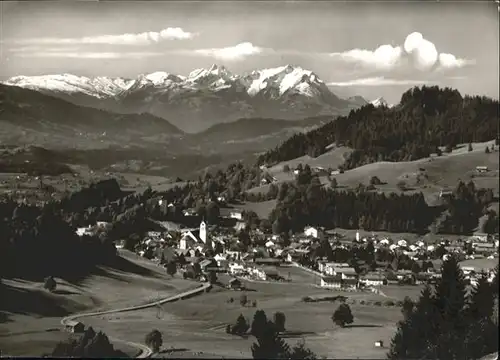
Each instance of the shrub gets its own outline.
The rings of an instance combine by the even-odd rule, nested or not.
[[[240,302],[241,306],[246,306],[246,305],[248,301],[247,295],[246,294],[242,294],[240,297]]]
[[[376,176],[372,176],[370,180],[370,185],[375,185],[373,186],[381,185],[382,183],[380,179]]]
[[[405,191],[407,188],[406,182],[402,180],[398,181],[397,185],[398,189],[402,190],[400,191]]]
[[[254,300],[252,302],[252,307],[255,307],[253,308],[257,307],[257,302],[258,301]]]
[[[382,302],[380,301],[376,301],[372,304],[376,306],[381,306],[382,304]]]
[[[353,322],[353,316],[350,308],[348,304],[342,303],[344,304],[340,304],[336,311],[334,313],[331,318],[334,323],[339,326],[343,327],[347,324],[352,324]]]
[[[227,334],[231,334],[232,332],[231,325],[228,324],[225,329],[225,330]]]
[[[395,304],[392,300],[388,300],[385,302],[385,306],[394,306]]]
[[[50,276],[45,279],[44,288],[52,292],[56,289],[57,285],[57,284],[55,280],[52,276]]]
[[[150,347],[154,352],[158,352],[161,347],[163,344],[162,335],[159,331],[155,329],[146,335],[145,340],[145,344]]]

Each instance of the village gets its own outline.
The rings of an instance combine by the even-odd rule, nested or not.
[[[423,240],[412,243],[404,239],[381,237],[375,234],[362,238],[359,232],[352,238],[322,228],[307,226],[301,234],[295,234],[285,241],[280,235],[264,234],[260,229],[246,230],[242,211],[232,210],[226,216],[236,221],[236,225],[229,229],[208,225],[203,219],[198,228],[174,228],[170,222],[160,222],[165,231],[150,231],[135,247],[135,253],[165,267],[170,274],[181,273],[186,278],[215,282],[218,274],[228,274],[231,278],[228,285],[237,289],[243,280],[266,282],[294,282],[289,272],[285,277],[276,268],[298,267],[315,275],[315,282],[310,285],[322,288],[349,291],[371,290],[375,292],[385,285],[415,285],[438,282],[440,275],[440,264],[451,254],[457,255],[460,261],[486,259],[497,261],[499,244],[498,235],[477,234],[461,239],[448,240],[444,238],[438,243],[426,244]],[[461,266],[467,281],[473,286],[480,274],[486,273],[490,281],[493,277],[493,268],[465,265]],[[91,234],[104,230],[110,224],[99,221],[96,226],[77,229],[78,235]],[[196,216],[187,210],[184,216]],[[116,244],[117,249],[123,247],[122,242]]]

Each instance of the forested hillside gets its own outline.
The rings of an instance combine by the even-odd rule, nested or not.
[[[375,107],[370,104],[356,110],[352,110],[348,116],[341,117],[305,134],[297,134],[275,148],[260,156],[258,160],[259,164],[271,164],[296,158],[305,155],[316,157],[325,152],[328,145],[334,142],[345,144],[355,150],[345,164],[346,170],[376,161],[410,161],[425,157],[438,151],[437,146],[445,146],[449,149],[458,143],[483,142],[496,138],[498,132],[499,114],[499,102],[490,98],[475,96],[463,96],[455,89],[423,86],[410,89],[403,94],[399,105],[392,108],[384,107]]]

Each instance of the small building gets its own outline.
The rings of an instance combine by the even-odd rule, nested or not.
[[[235,211],[231,211],[229,217],[234,219],[241,220],[243,219],[243,216],[242,211],[237,211],[237,210]]]
[[[361,277],[359,282],[366,286],[376,286],[387,285],[387,279],[384,274],[373,273],[369,273],[364,276]]]
[[[384,344],[382,340],[378,340],[380,341],[377,341],[374,343],[375,347],[384,347]]]
[[[81,322],[80,322],[73,320],[68,320],[66,324],[66,331],[73,333],[83,333],[85,330],[85,325]]]
[[[312,237],[317,239],[321,239],[324,237],[324,233],[323,229],[309,226],[307,226],[304,230],[304,235],[308,237]]]
[[[488,167],[486,166],[476,166],[476,171],[479,173],[484,173],[488,171]]]

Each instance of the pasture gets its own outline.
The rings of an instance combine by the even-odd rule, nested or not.
[[[57,279],[57,288],[52,294],[42,288],[44,284],[28,281],[2,279],[2,305],[0,309],[0,348],[5,354],[20,356],[39,356],[52,350],[57,342],[68,338],[68,334],[61,331],[60,319],[73,313],[120,308],[147,303],[162,298],[199,286],[196,282],[185,280],[178,275],[173,278],[166,274],[163,269],[146,260],[126,251],[122,251],[123,260],[114,268],[102,267],[80,281],[70,283],[61,279]],[[132,355],[138,350],[123,348],[121,343],[116,347]],[[86,318],[82,321],[88,326]],[[96,330],[106,330],[97,327]]]
[[[365,165],[346,171],[342,174],[334,175],[338,183],[339,189],[349,189],[354,188],[360,184],[368,185],[372,176],[377,176],[384,184],[376,186],[376,191],[382,191],[387,193],[394,192],[401,193],[397,183],[404,182],[408,193],[422,191],[427,201],[432,206],[438,199],[439,192],[443,189],[454,188],[460,180],[467,182],[471,179],[477,187],[492,188],[497,195],[499,188],[499,167],[498,148],[487,155],[484,147],[494,145],[494,140],[489,142],[472,144],[473,148],[471,152],[467,152],[467,144],[461,144],[449,154],[443,153],[441,157],[433,156],[415,161],[399,162],[378,162]],[[336,168],[342,161],[343,156],[349,153],[349,149],[340,147],[324,154],[315,159],[306,156],[290,161],[281,163],[274,166],[269,170],[280,182],[293,180],[293,173],[283,173],[283,166],[289,163],[291,168],[299,163],[317,166]],[[264,185],[252,189],[248,192],[268,192],[269,185]],[[475,170],[477,166],[487,166],[489,171],[485,173],[479,173]],[[328,178],[324,176],[319,178],[323,184],[329,184]]]
[[[374,348],[374,342],[381,339],[387,345],[394,333],[396,324],[402,316],[399,307],[387,307],[359,305],[359,300],[382,301],[388,300],[388,295],[384,296],[368,292],[351,292],[329,291],[314,286],[314,275],[293,267],[278,268],[279,274],[286,278],[289,272],[292,281],[288,283],[250,282],[244,281],[246,291],[233,291],[215,286],[209,293],[163,305],[162,312],[154,308],[134,312],[90,318],[86,321],[97,327],[104,329],[107,333],[140,342],[148,331],[158,328],[163,334],[165,352],[160,355],[179,357],[186,356],[251,358],[251,344],[256,340],[251,336],[246,338],[225,334],[226,324],[234,324],[240,313],[250,322],[256,310],[263,309],[270,318],[277,311],[283,311],[287,317],[285,338],[291,345],[303,338],[308,346],[319,355],[342,358],[383,358],[387,349]],[[305,296],[331,296],[344,295],[355,301],[351,306],[355,320],[353,326],[342,328],[335,326],[330,318],[338,304],[330,302],[306,303],[301,299]],[[391,293],[391,297],[404,298],[407,294],[416,293],[417,289],[400,289],[398,293]],[[246,294],[250,304],[245,306],[240,305],[240,296]],[[255,299],[256,307],[250,305]]]

